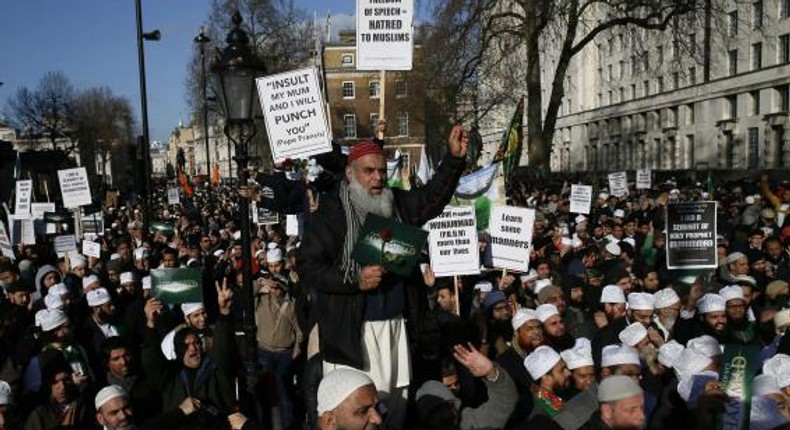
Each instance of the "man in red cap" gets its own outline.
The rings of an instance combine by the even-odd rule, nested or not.
[[[381,147],[373,142],[360,142],[353,147],[349,156],[345,179],[340,183],[337,195],[324,199],[317,212],[310,220],[300,249],[302,258],[300,277],[306,287],[314,287],[319,293],[317,300],[319,343],[324,362],[324,375],[340,367],[351,367],[364,371],[374,382],[383,402],[387,405],[386,428],[402,428],[405,416],[406,394],[411,376],[404,313],[409,312],[411,323],[416,313],[419,289],[406,286],[409,279],[389,273],[380,265],[361,266],[350,257],[366,215],[371,213],[419,227],[441,213],[452,196],[465,165],[469,134],[459,126],[454,126],[448,140],[448,150],[435,175],[424,187],[409,191],[388,188],[386,160]]]

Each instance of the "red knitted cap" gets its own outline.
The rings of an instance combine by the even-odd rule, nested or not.
[[[383,155],[383,150],[381,146],[371,141],[364,141],[358,143],[353,146],[350,153],[348,157],[348,162],[349,164],[355,160],[369,154],[379,154]]]

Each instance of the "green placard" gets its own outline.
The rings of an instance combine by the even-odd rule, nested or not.
[[[719,417],[719,430],[748,430],[750,426],[750,414],[753,383],[754,377],[760,364],[759,357],[759,351],[758,347],[735,344],[726,344],[722,358],[721,385],[723,390],[729,399],[725,406],[725,412]]]
[[[385,265],[388,271],[403,276],[409,276],[416,265],[419,254],[425,243],[428,233],[422,229],[400,223],[392,219],[385,218],[374,214],[368,214],[360,232],[351,257],[362,266],[371,265]]]
[[[201,269],[191,268],[165,268],[161,269],[151,269],[152,295],[156,298],[167,304],[178,304],[190,302],[203,302]]]

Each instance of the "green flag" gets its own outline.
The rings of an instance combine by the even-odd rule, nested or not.
[[[523,96],[519,102],[512,118],[510,125],[503,135],[502,141],[495,157],[495,161],[503,160],[503,171],[505,178],[509,177],[512,172],[518,165],[521,156],[523,141],[523,123],[524,101]]]

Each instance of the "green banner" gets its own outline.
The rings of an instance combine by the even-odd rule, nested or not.
[[[167,304],[178,304],[190,302],[203,302],[201,269],[193,268],[165,268],[161,269],[151,269],[152,296]]]
[[[416,265],[418,257],[426,241],[428,233],[424,230],[373,214],[368,214],[359,234],[351,257],[361,265],[384,265],[388,271],[403,276],[409,276]]]
[[[726,344],[722,358],[721,385],[723,391],[729,398],[719,422],[718,430],[748,430],[750,425],[750,412],[754,377],[760,365],[758,347],[735,344]]]

